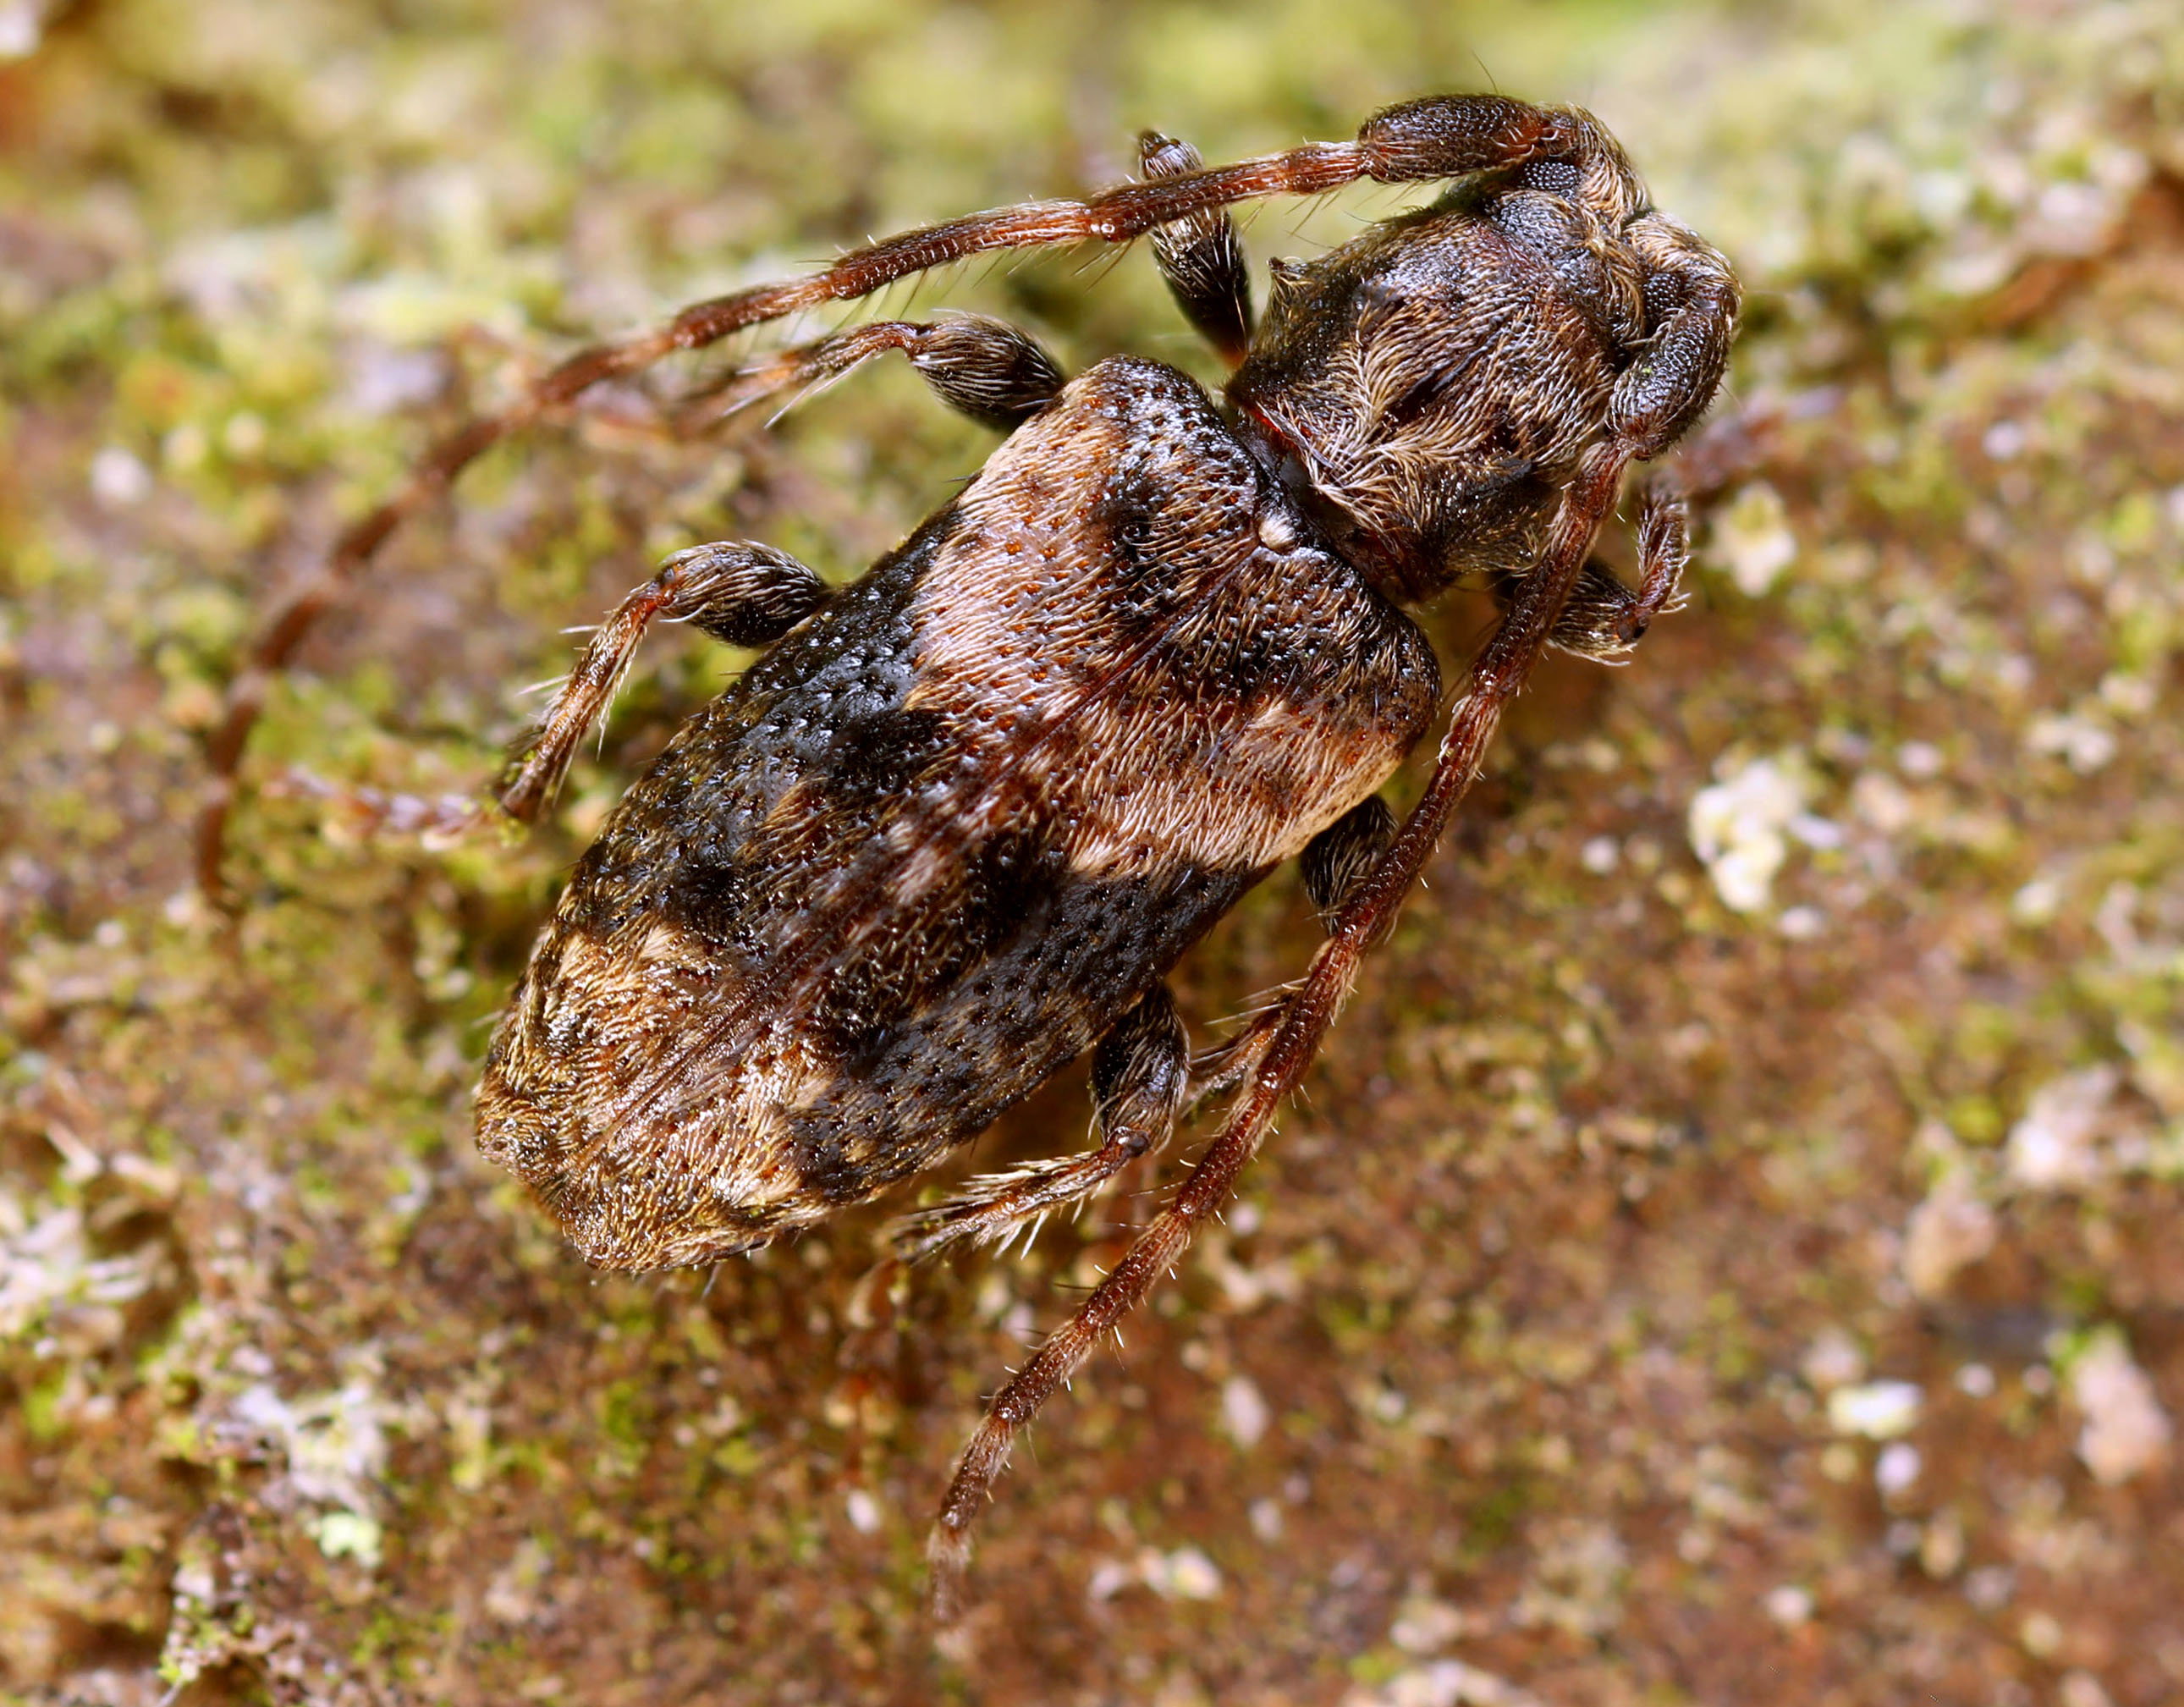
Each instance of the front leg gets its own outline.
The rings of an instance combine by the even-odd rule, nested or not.
[[[1680,580],[1688,560],[1686,505],[1680,487],[1670,476],[1658,474],[1646,488],[1638,531],[1641,570],[1641,588],[1633,594],[1598,560],[1587,560],[1570,598],[1550,633],[1550,643],[1564,650],[1601,661],[1620,662],[1645,633],[1654,617],[1681,607]]]
[[[519,823],[532,823],[558,789],[587,731],[604,714],[649,624],[656,618],[686,620],[729,644],[755,648],[774,641],[825,602],[828,591],[815,571],[772,547],[751,542],[726,541],[691,547],[667,558],[653,580],[632,590],[601,625],[547,712],[510,762],[498,791],[501,807]]]
[[[980,1243],[1006,1238],[1030,1219],[1087,1197],[1128,1164],[1165,1145],[1175,1127],[1189,1074],[1188,1036],[1165,985],[1156,985],[1115,1024],[1095,1052],[1091,1080],[1098,1148],[972,1179],[957,1198],[901,1219],[890,1231],[895,1257],[905,1261],[923,1258],[961,1239]]]

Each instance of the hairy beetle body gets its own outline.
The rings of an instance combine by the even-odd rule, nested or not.
[[[1233,434],[1198,384],[1169,367],[1120,357],[1092,368],[998,451],[973,484],[836,603],[808,619],[683,730],[621,803],[574,874],[492,1048],[479,1102],[482,1146],[531,1182],[593,1263],[638,1269],[703,1260],[754,1245],[922,1169],[1091,1046],[1249,886],[1373,791],[1426,728],[1439,691],[1435,655],[1416,626],[1339,555]]]

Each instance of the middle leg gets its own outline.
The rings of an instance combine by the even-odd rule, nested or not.
[[[1314,837],[1300,857],[1300,868],[1307,897],[1325,929],[1331,929],[1356,890],[1379,862],[1396,833],[1394,812],[1376,795],[1370,796]],[[1245,1028],[1194,1063],[1187,1107],[1194,1111],[1207,1100],[1234,1088],[1255,1071],[1284,1018],[1290,986],[1284,986]]]
[[[1002,320],[966,313],[929,322],[883,321],[867,322],[833,335],[783,349],[701,390],[682,412],[685,421],[725,417],[768,396],[822,387],[880,354],[900,349],[943,403],[975,421],[1006,432],[1047,406],[1066,382],[1057,363],[1028,333]]]
[[[1223,209],[1202,209],[1151,230],[1150,243],[1158,268],[1183,314],[1232,367],[1242,362],[1251,340],[1252,313],[1249,272],[1233,217]],[[1149,180],[1175,178],[1201,170],[1203,159],[1191,145],[1149,131],[1139,137],[1141,169]]]

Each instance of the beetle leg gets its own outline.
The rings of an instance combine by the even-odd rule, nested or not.
[[[824,602],[828,590],[814,571],[773,547],[729,540],[688,548],[666,559],[655,577],[628,594],[601,624],[544,715],[519,743],[495,789],[500,809],[520,823],[532,823],[558,789],[585,735],[610,704],[648,627],[655,619],[686,621],[731,645],[758,648],[778,638]],[[317,801],[327,808],[329,831],[356,842],[383,836],[418,836],[430,844],[452,842],[482,827],[494,816],[488,803],[467,795],[421,795],[340,784],[292,767],[267,784],[270,795]]]
[[[1058,365],[1029,334],[1003,320],[967,313],[927,323],[888,321],[865,323],[833,336],[781,350],[697,393],[698,408],[684,410],[685,418],[722,418],[770,395],[822,388],[874,356],[892,350],[902,350],[940,401],[984,425],[1006,432],[1045,407],[1066,383]]]
[[[1253,320],[1248,268],[1233,218],[1223,209],[1203,209],[1151,231],[1150,243],[1160,272],[1186,319],[1232,367],[1243,360],[1251,342]],[[1142,172],[1148,180],[1172,178],[1202,170],[1203,159],[1190,144],[1148,131],[1138,137]]]
[[[1344,907],[1381,858],[1394,837],[1396,823],[1392,811],[1376,795],[1369,796],[1312,839],[1300,858],[1301,870],[1306,893],[1324,928],[1331,932]]]
[[[1259,998],[1265,1004],[1254,1012],[1245,1027],[1194,1060],[1184,1118],[1193,1118],[1207,1101],[1233,1090],[1251,1074],[1282,1021],[1285,1003],[1295,987],[1291,984],[1280,986]]]
[[[1396,823],[1390,809],[1376,795],[1368,797],[1312,839],[1299,859],[1306,895],[1324,927],[1330,929],[1353,891],[1381,858],[1394,834]],[[1290,986],[1273,992],[1268,1004],[1244,1029],[1195,1061],[1185,1113],[1195,1112],[1205,1101],[1234,1089],[1255,1069],[1269,1041],[1282,1023]]]
[[[1100,1144],[1094,1150],[974,1178],[957,1198],[905,1217],[889,1230],[895,1256],[907,1262],[928,1256],[961,1239],[982,1244],[1006,1236],[1028,1219],[1085,1198],[1130,1163],[1164,1146],[1174,1129],[1189,1073],[1188,1039],[1167,986],[1157,984],[1108,1031],[1095,1054],[1090,1082]]]
[[[1281,1021],[1217,1134],[1173,1197],[1100,1284],[997,1393],[961,1455],[928,1543],[934,1611],[943,1622],[957,1615],[970,1553],[969,1528],[1011,1450],[1016,1435],[1181,1257],[1200,1224],[1219,1210],[1262,1141],[1281,1102],[1297,1088],[1356,978],[1364,954],[1391,929],[1401,901],[1429,858],[1451,813],[1474,779],[1502,709],[1526,682],[1602,522],[1612,510],[1633,446],[1612,441],[1587,452],[1565,494],[1538,567],[1525,579],[1508,613],[1474,661],[1468,689],[1456,703],[1428,788],[1379,859],[1357,885],[1304,979],[1281,1002]]]
[[[1550,633],[1549,644],[1572,654],[1604,662],[1619,662],[1646,626],[1646,618],[1639,611],[1639,597],[1624,587],[1612,568],[1596,558],[1585,564],[1568,605]]]
[[[511,757],[497,791],[502,809],[520,823],[532,823],[558,789],[585,734],[609,705],[649,624],[656,618],[688,621],[727,644],[752,648],[777,639],[825,602],[828,590],[814,571],[782,551],[755,542],[727,541],[692,547],[668,557],[654,579],[632,590],[600,626],[548,711]]]
[[[1686,508],[1681,491],[1669,476],[1657,475],[1646,488],[1638,531],[1641,575],[1640,589],[1634,594],[1599,560],[1587,560],[1577,585],[1550,634],[1550,644],[1567,651],[1601,661],[1615,662],[1626,656],[1657,616],[1681,607],[1680,578],[1688,560]]]

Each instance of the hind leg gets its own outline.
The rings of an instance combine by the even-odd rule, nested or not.
[[[1166,1145],[1176,1124],[1189,1072],[1188,1036],[1165,985],[1156,985],[1112,1028],[1095,1053],[1091,1084],[1100,1144],[1093,1150],[974,1178],[957,1198],[905,1217],[891,1229],[891,1244],[901,1260],[920,1259],[962,1239],[981,1244],[1011,1236],[1017,1227],[1056,1208],[1080,1202],[1132,1163]]]
[[[1352,893],[1379,862],[1395,834],[1396,820],[1390,809],[1376,795],[1368,797],[1314,838],[1300,857],[1300,868],[1308,899],[1325,928],[1331,929]],[[1245,1028],[1195,1063],[1187,1104],[1193,1111],[1210,1098],[1234,1089],[1254,1071],[1283,1021],[1289,987],[1284,987]]]

